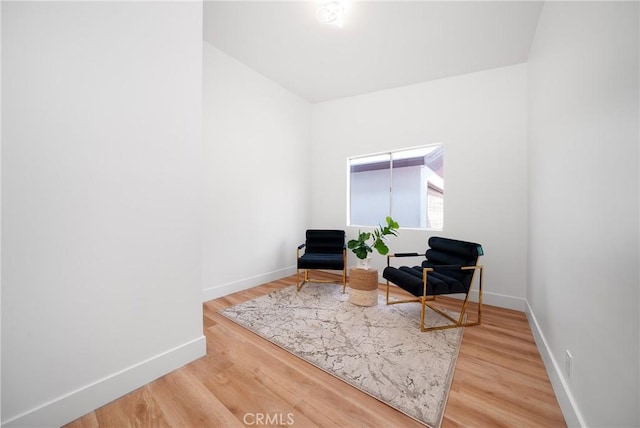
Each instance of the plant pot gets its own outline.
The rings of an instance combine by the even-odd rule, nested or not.
[[[356,268],[361,269],[371,269],[371,265],[370,263],[371,257],[368,257],[364,259],[357,259],[357,263]]]

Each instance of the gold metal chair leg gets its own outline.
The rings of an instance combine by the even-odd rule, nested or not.
[[[388,305],[390,304],[389,299],[389,293],[390,287],[388,279],[386,282],[386,304]]]
[[[343,288],[342,293],[344,294],[346,291],[347,278],[346,269],[346,264],[345,267],[343,269]]]
[[[421,331],[429,331],[442,330],[452,328],[467,327],[481,325],[482,321],[482,313],[483,269],[482,265],[475,268],[479,271],[478,297],[477,320],[474,322],[463,322],[468,305],[471,289],[471,287],[467,293],[463,302],[458,320],[457,320],[442,310],[431,305],[426,305],[428,306],[437,313],[455,323],[441,326],[426,328],[421,327]]]
[[[421,312],[420,329],[421,331],[425,331],[424,323],[425,319],[426,306],[426,296],[423,296],[421,299]]]
[[[458,325],[461,325],[463,321],[465,312],[467,307],[468,302],[469,300],[470,290],[468,291],[466,295],[463,303],[461,309],[459,319],[456,321]]]
[[[347,275],[347,259],[346,248],[343,248],[343,295],[346,291]]]
[[[304,278],[302,282],[300,282],[300,272],[299,268],[297,268],[296,275],[296,291],[300,291],[300,290],[305,283],[306,281],[306,270],[305,273]]]
[[[301,282],[300,277],[300,269],[297,269],[296,276],[296,288],[299,292],[303,286],[307,283],[332,283],[336,284],[340,282],[333,280],[325,280],[317,279],[311,280],[309,274],[310,269],[304,269],[303,277]],[[343,269],[342,282],[343,288],[342,293],[344,294],[346,291],[347,280],[346,269]]]

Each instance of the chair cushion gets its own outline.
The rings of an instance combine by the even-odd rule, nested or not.
[[[325,230],[314,229],[306,231],[305,253],[325,253],[342,254],[343,250],[345,247],[345,231],[341,230]]]
[[[304,253],[298,260],[297,267],[303,269],[325,269],[340,270],[344,269],[344,263],[342,251],[338,254],[324,253]]]
[[[428,242],[429,247],[431,250],[435,250],[462,258],[463,259],[468,259],[477,260],[478,256],[482,256],[484,253],[481,245],[476,243],[439,237],[431,237]]]
[[[384,268],[383,275],[384,278],[397,285],[415,296],[422,296],[423,292],[422,269],[421,265],[412,267],[403,266],[399,268],[390,267]],[[463,284],[455,278],[435,271],[427,274],[427,295],[466,293],[467,291]]]

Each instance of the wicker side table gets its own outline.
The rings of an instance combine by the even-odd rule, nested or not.
[[[348,299],[350,303],[361,306],[375,306],[378,302],[378,271],[375,269],[369,269],[351,268],[349,275],[349,297]]]

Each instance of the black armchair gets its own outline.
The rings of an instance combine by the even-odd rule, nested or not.
[[[425,254],[426,260],[422,261],[421,266],[412,266],[392,267],[390,261],[394,257],[414,257],[423,255],[416,253],[399,253],[387,255],[387,266],[383,272],[383,276],[387,281],[386,300],[388,304],[418,302],[422,304],[420,327],[421,331],[427,331],[470,326],[481,324],[483,266],[477,264],[478,258],[484,254],[481,244],[438,237],[430,237],[429,242],[429,248]],[[435,296],[446,294],[465,294],[458,319],[453,318],[450,314],[428,302],[435,301]],[[465,322],[465,313],[476,270],[479,271],[478,292],[478,309],[476,321],[471,322]],[[425,328],[424,322],[426,307],[430,308],[455,324]],[[396,285],[416,297],[404,300],[389,300],[389,294],[390,282]]]
[[[309,270],[342,270],[342,275],[343,293],[345,292],[346,286],[346,258],[345,231],[341,230],[319,230],[307,230],[305,243],[298,246],[297,251],[297,292],[307,282],[334,282],[323,280],[311,280],[309,277]],[[304,277],[302,283],[300,279],[300,270],[304,268]],[[301,249],[304,249],[304,254],[300,255]]]

